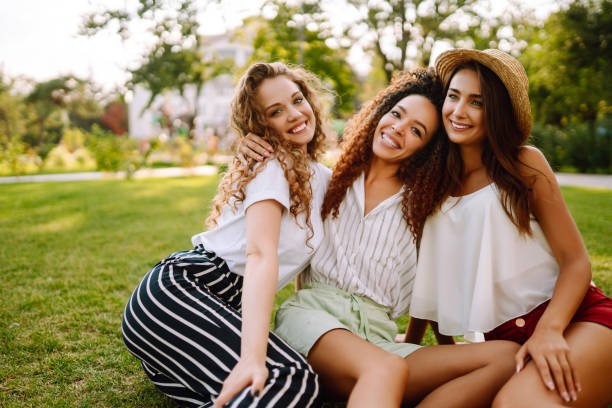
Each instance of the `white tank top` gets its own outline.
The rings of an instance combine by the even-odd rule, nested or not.
[[[463,197],[451,197],[443,203],[441,210],[427,220],[422,237],[410,311],[411,316],[437,321],[441,332],[448,335],[463,335],[469,338],[475,333],[490,331],[505,322],[531,311],[540,304],[551,298],[559,272],[559,268],[540,226],[535,219],[531,220],[532,235],[521,235],[501,206],[499,191],[493,183]]]

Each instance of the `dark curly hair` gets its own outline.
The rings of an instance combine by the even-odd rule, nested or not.
[[[345,129],[342,152],[335,166],[322,208],[323,219],[329,216],[337,217],[340,205],[344,198],[348,189],[359,175],[368,169],[373,157],[372,147],[375,130],[381,118],[401,100],[410,95],[420,95],[428,99],[436,108],[440,121],[443,96],[441,83],[432,68],[420,68],[396,74],[390,85],[381,91],[349,121]],[[417,243],[420,239],[426,218],[439,206],[442,197],[447,190],[448,182],[445,171],[445,162],[449,143],[441,125],[426,146],[401,162],[397,175],[405,187],[402,199],[402,210],[404,218]]]

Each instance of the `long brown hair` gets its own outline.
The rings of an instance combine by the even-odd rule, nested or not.
[[[368,169],[373,157],[372,148],[375,129],[383,116],[406,96],[414,94],[423,96],[430,100],[440,115],[443,98],[442,87],[433,69],[418,68],[412,71],[400,73],[395,76],[390,85],[380,92],[349,121],[344,132],[345,141],[342,152],[335,166],[322,208],[322,217],[338,216],[339,207],[345,196],[348,189],[359,175]],[[446,179],[444,175],[444,163],[448,142],[441,125],[426,146],[401,162],[397,175],[404,186],[402,201],[403,216],[416,241],[419,241],[426,218],[435,210],[446,190]]]
[[[484,126],[486,134],[482,156],[482,161],[489,177],[500,190],[502,207],[512,222],[521,233],[531,234],[529,194],[531,189],[526,183],[521,172],[522,163],[519,158],[521,147],[525,145],[528,136],[520,131],[514,118],[514,112],[508,91],[496,74],[485,66],[473,61],[462,65],[456,68],[445,87],[445,95],[448,90],[451,78],[461,69],[468,69],[476,72],[479,79],[484,111]],[[449,190],[447,195],[460,190],[464,169],[458,146],[451,142],[449,150],[449,158],[447,162],[447,172],[450,178]]]
[[[317,160],[322,150],[326,136],[323,126],[325,122],[324,115],[318,99],[318,93],[322,88],[317,77],[300,67],[292,67],[280,62],[272,63],[256,63],[250,66],[238,83],[231,105],[231,125],[240,139],[251,132],[261,137],[273,147],[277,159],[289,184],[290,196],[290,213],[297,219],[298,214],[303,213],[310,232],[308,239],[312,237],[312,227],[310,219],[312,192],[310,183],[311,171],[309,164],[311,160]],[[283,138],[266,125],[265,114],[257,99],[257,90],[264,80],[284,75],[297,85],[314,112],[315,122],[314,138],[307,145],[307,154],[305,155],[301,147]],[[238,203],[244,200],[246,186],[264,167],[266,163],[258,164],[253,158],[247,158],[244,164],[236,155],[219,185],[217,194],[213,201],[211,213],[207,220],[209,228],[214,227],[224,205],[228,204],[235,210]]]

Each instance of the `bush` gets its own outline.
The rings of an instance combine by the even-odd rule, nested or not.
[[[129,175],[142,166],[142,158],[139,152],[136,140],[124,138],[103,130],[99,126],[93,125],[91,134],[87,138],[87,145],[94,153],[97,165],[97,169],[101,171],[116,171],[123,170],[127,171]]]
[[[96,168],[96,162],[90,151],[84,147],[78,148],[71,152],[64,144],[60,144],[51,150],[44,161],[43,166],[44,169],[50,171],[79,171],[92,170]]]
[[[26,150],[26,146],[19,138],[15,136],[2,141],[0,148],[0,167],[4,170],[1,172],[16,175],[25,173],[25,167],[22,158]]]
[[[593,122],[571,123],[563,127],[548,125],[534,124],[532,132],[532,142],[543,151],[554,170],[568,170],[573,169],[578,172],[591,173],[612,173],[612,116],[607,116]]]
[[[60,143],[51,149],[48,153],[43,163],[44,169],[48,171],[81,171],[94,170],[96,167],[96,161],[92,153],[85,146],[86,135],[81,129],[68,129],[62,136]]]

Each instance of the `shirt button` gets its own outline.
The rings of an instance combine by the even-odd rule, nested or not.
[[[518,318],[515,320],[515,324],[516,326],[521,328],[525,326],[526,323],[524,319],[520,318]]]

